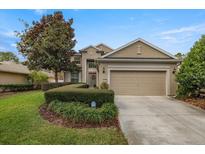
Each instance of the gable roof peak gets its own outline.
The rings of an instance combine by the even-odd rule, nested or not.
[[[88,46],[83,48],[79,50],[80,52],[84,51],[89,48],[96,48],[94,49],[99,50],[96,46],[90,45]]]
[[[104,58],[110,55],[111,55],[116,52],[120,51],[120,50],[125,48],[135,43],[140,41],[141,42],[159,51],[162,53],[163,53],[171,58],[175,59],[177,58],[168,52],[156,46],[145,40],[141,38],[138,38],[132,41],[127,43],[128,44],[123,45],[116,49],[111,52],[108,53],[102,56],[102,58]]]
[[[102,45],[103,46],[104,46],[112,50],[114,50],[114,49],[107,45],[103,43],[100,43],[94,46],[98,48],[98,46]]]

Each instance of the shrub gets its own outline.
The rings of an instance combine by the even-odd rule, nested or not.
[[[184,60],[181,65],[178,73],[177,74],[176,78],[179,84],[178,93],[177,91],[178,96],[197,96],[199,93],[201,89],[205,88],[205,52],[204,48],[205,44],[205,35],[203,35],[200,40],[196,42],[189,52]]]
[[[61,83],[46,83],[42,84],[41,88],[44,92],[45,91],[56,88],[68,85],[72,86],[70,85],[75,83],[69,82],[63,82]],[[77,84],[82,84],[82,88],[85,87],[83,88],[87,88],[90,86],[88,85],[83,83],[79,83]]]
[[[109,86],[106,82],[102,82],[100,86],[101,89],[108,89],[109,87]]]
[[[9,91],[15,92],[18,91],[24,91],[37,89],[39,87],[35,88],[33,84],[2,84],[4,85],[0,85],[0,88],[2,92]]]
[[[53,89],[49,90],[44,93],[46,102],[49,103],[52,101],[57,100],[64,102],[80,102],[88,104],[92,101],[96,101],[97,105],[97,106],[101,106],[103,103],[110,102],[114,102],[114,93],[112,90],[98,89],[88,89],[84,88],[88,85],[82,84],[72,84],[74,85],[69,85]]]
[[[65,118],[67,118],[73,122],[77,123],[81,122],[86,123],[97,123],[99,124],[107,120],[111,120],[115,118],[117,115],[117,108],[114,103],[107,103],[103,104],[101,108],[94,109],[85,104],[77,102],[71,102],[67,103],[65,102],[61,102],[57,100],[54,101],[53,101],[48,105],[48,109],[51,110],[56,113],[63,116]]]
[[[30,73],[29,76],[30,78],[32,83],[37,84],[39,84],[48,82],[48,77],[45,73],[38,71],[32,71],[31,75]]]
[[[50,89],[57,88],[63,86],[68,85],[71,83],[69,82],[65,82],[61,83],[46,83],[42,84],[41,89],[44,91],[46,91]]]

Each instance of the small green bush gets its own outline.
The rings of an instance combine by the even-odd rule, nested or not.
[[[75,84],[71,82],[63,82],[61,83],[45,83],[41,85],[41,89],[44,91],[45,91],[56,88],[68,85],[69,85],[73,84],[71,85]],[[88,88],[89,86],[89,85],[82,83],[77,83],[80,84],[84,84],[82,85],[83,87],[81,88]]]
[[[54,100],[56,101],[52,101],[48,106],[48,109],[51,110],[56,113],[63,116],[65,118],[67,118],[73,122],[77,123],[81,122],[82,123],[95,123],[99,124],[107,120],[111,120],[115,118],[117,115],[117,108],[114,103],[106,103],[102,105],[102,107],[95,109],[96,108],[92,108],[87,105],[83,103],[75,102],[68,102],[70,103],[65,102],[61,102],[57,100]]]
[[[37,87],[32,84],[2,84],[1,86],[0,84],[0,89],[2,92],[9,91],[15,92],[18,91],[24,91],[38,89],[39,88],[37,85]]]
[[[109,89],[109,87],[108,83],[104,82],[102,82],[100,86],[100,89]]]
[[[62,83],[46,83],[42,84],[41,88],[43,91],[47,91],[47,90],[56,88],[67,85],[72,84],[69,82],[64,82]]]
[[[90,102],[92,101],[96,101],[98,107],[107,102],[114,102],[114,93],[112,90],[98,89],[89,89],[85,88],[88,86],[85,84],[71,84],[73,85],[69,85],[53,89],[46,91],[44,95],[45,95],[45,99],[47,103],[50,103],[51,101],[58,100],[64,102],[82,102],[88,104],[92,103]]]
[[[30,75],[29,73],[29,77],[32,83],[37,84],[47,83],[48,81],[48,75],[47,75],[44,73],[40,71],[32,71]]]

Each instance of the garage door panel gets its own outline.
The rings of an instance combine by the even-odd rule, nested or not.
[[[113,89],[117,95],[128,95],[147,96],[161,96],[166,95],[166,82],[165,84],[166,76],[166,72],[146,71],[111,71],[110,83],[111,89]]]

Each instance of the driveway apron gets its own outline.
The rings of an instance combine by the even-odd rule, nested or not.
[[[115,102],[119,109],[119,118],[121,127],[127,139],[129,144],[175,144],[205,144],[205,111],[198,109],[169,97],[147,96],[115,96]]]

